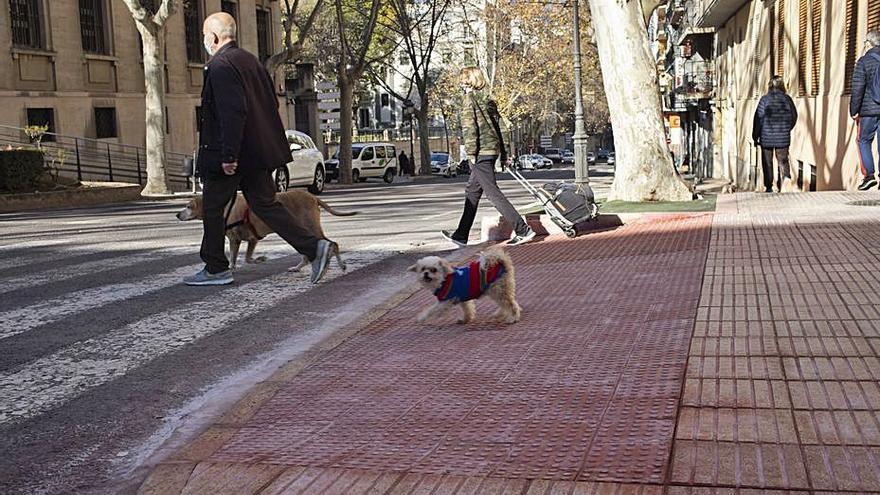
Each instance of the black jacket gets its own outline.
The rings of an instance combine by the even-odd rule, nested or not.
[[[760,99],[754,118],[753,127],[753,140],[760,141],[760,145],[765,148],[784,148],[790,146],[791,137],[791,131],[794,127],[798,119],[798,114],[791,97],[779,90],[772,90]]]
[[[256,57],[232,43],[223,46],[206,65],[202,94],[198,165],[201,175],[222,173],[222,163],[238,162],[240,170],[274,169],[284,165],[292,159],[283,124],[278,111],[278,103],[269,74]]]
[[[880,61],[871,56],[870,53],[880,54],[880,47],[873,47],[868,53],[859,59],[854,70],[852,78],[850,106],[850,112],[851,116],[859,115],[862,116],[880,116],[880,106],[873,99],[867,90],[871,80],[876,76]]]

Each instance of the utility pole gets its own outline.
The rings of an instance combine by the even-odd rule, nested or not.
[[[587,139],[584,121],[584,114],[581,77],[581,44],[579,20],[579,0],[572,0],[573,18],[573,50],[575,94],[575,129],[573,137],[574,150],[575,184],[589,184],[589,178],[588,165],[586,157],[587,149]]]

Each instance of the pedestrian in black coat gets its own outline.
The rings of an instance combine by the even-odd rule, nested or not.
[[[410,161],[408,157],[403,150],[401,151],[398,157],[398,163],[399,167],[403,174],[407,175],[411,175],[410,166]]]
[[[203,222],[204,230],[200,255],[207,266],[195,275],[184,279],[186,285],[220,285],[232,283],[233,279],[225,253],[225,226],[224,208],[232,202],[240,187],[252,211],[281,237],[312,262],[312,283],[316,282],[323,276],[329,256],[336,250],[335,244],[325,239],[319,239],[299,225],[287,210],[275,199],[275,187],[272,172],[290,161],[291,157],[284,127],[278,111],[278,102],[269,73],[254,56],[236,46],[236,23],[230,15],[222,12],[208,16],[203,25],[204,45],[211,57],[206,67],[202,93],[199,152],[197,165],[203,181]]]
[[[782,77],[773,75],[769,84],[768,92],[760,100],[754,116],[753,131],[753,141],[762,148],[762,161],[765,191],[773,192],[773,157],[775,153],[779,168],[779,176],[777,182],[777,190],[782,191],[783,181],[791,179],[789,156],[789,149],[791,141],[791,132],[798,119],[798,114],[792,98],[787,95]]]

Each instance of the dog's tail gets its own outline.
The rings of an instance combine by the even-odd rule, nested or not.
[[[346,212],[340,212],[334,209],[329,205],[327,203],[316,197],[315,199],[320,207],[321,207],[329,213],[335,216],[353,216],[358,214],[358,211]]]

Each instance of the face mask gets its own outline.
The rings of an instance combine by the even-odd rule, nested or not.
[[[204,46],[209,56],[213,56],[214,52],[212,48],[213,44],[213,41],[207,37],[206,36],[203,40]]]

